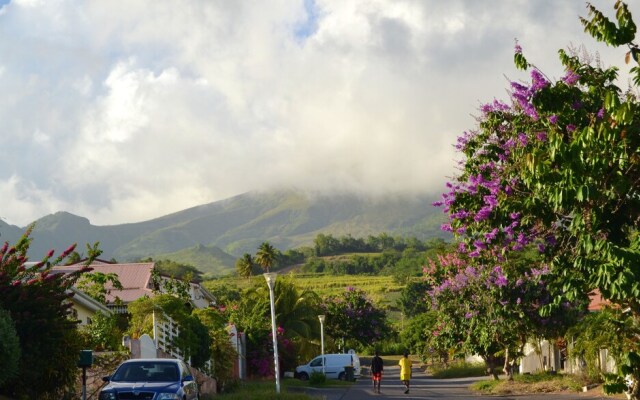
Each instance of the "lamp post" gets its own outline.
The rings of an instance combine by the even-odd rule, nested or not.
[[[325,373],[325,368],[324,347],[324,330],[323,326],[325,319],[325,315],[318,315],[321,327],[321,344],[322,364],[322,371],[324,375]]]
[[[269,288],[270,300],[271,313],[272,331],[273,340],[274,358],[275,374],[276,384],[276,391],[279,395],[280,391],[280,376],[278,354],[277,337],[276,326],[275,313],[274,294],[274,290],[275,282],[277,277],[277,273],[272,272],[270,273],[265,273],[263,274],[267,282]]]

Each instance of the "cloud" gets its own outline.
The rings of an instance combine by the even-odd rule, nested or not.
[[[576,16],[587,14],[582,4],[550,1],[393,1],[373,0],[343,1],[193,2],[178,7],[172,2],[136,1],[14,0],[0,8],[0,135],[4,149],[0,162],[0,215],[10,223],[24,225],[50,212],[63,210],[87,217],[95,224],[112,224],[144,220],[252,190],[292,186],[315,191],[346,190],[375,195],[442,191],[445,179],[454,172],[456,156],[452,147],[457,135],[474,126],[473,115],[481,102],[505,97],[506,80],[525,77],[512,67],[514,38],[518,38],[528,58],[554,77],[562,76],[555,51],[572,42],[602,51],[604,61],[623,59],[623,52],[597,45],[584,34]],[[611,4],[602,0],[595,5],[607,11]]]

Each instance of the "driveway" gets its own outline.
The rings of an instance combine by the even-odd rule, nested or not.
[[[467,389],[469,385],[483,378],[435,379],[424,374],[420,369],[414,368],[411,384],[410,394],[404,394],[404,387],[399,380],[399,367],[385,367],[380,394],[374,393],[371,380],[366,376],[361,377],[353,386],[346,388],[311,389],[306,393],[327,400],[360,400],[376,398],[383,399],[444,399],[467,400],[487,400],[493,398],[507,400],[547,400],[551,399],[570,400],[585,400],[606,399],[611,400],[611,397],[606,397],[599,395],[579,393],[571,394],[549,394],[494,396],[486,396],[475,394]]]

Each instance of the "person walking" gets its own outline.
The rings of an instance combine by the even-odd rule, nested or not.
[[[372,378],[374,391],[376,393],[380,393],[380,388],[383,369],[384,368],[382,359],[379,355],[378,351],[375,351],[374,356],[371,361],[371,368],[370,366]]]
[[[404,391],[405,395],[409,393],[411,375],[412,367],[412,361],[408,358],[408,354],[409,353],[405,352],[403,357],[399,360],[400,372],[400,379],[404,386],[406,390]]]

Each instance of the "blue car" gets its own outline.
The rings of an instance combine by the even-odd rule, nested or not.
[[[188,367],[182,360],[174,359],[133,359],[122,362],[113,375],[102,378],[107,384],[100,392],[98,400],[198,400],[198,394],[197,385]]]

